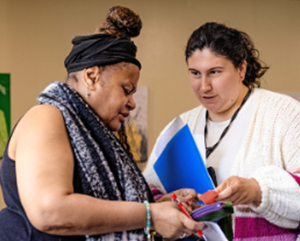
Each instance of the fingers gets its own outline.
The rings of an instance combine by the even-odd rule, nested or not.
[[[195,199],[197,197],[196,193],[194,189],[180,189],[179,192],[178,196],[182,197],[181,198],[182,203],[183,202],[187,202],[189,200]]]
[[[186,210],[190,213],[192,210],[193,212],[193,208],[192,205],[191,205],[187,203],[182,202],[182,204]]]
[[[177,190],[173,193],[175,193],[178,199],[182,202],[186,209],[190,212],[195,208],[195,201],[199,200],[198,199],[197,195],[194,189],[184,188],[182,189]]]
[[[232,185],[232,177],[230,177],[224,181],[217,187],[215,189],[216,192],[220,193],[228,187]]]
[[[218,195],[216,199],[217,201],[221,201],[229,198],[229,197],[233,195],[233,188],[231,187],[227,187],[227,188],[221,191]]]
[[[216,188],[216,190],[219,194],[217,198],[216,197],[216,201],[231,201],[233,205],[244,204],[255,203],[253,204],[259,205],[261,201],[261,190],[259,185],[257,181],[254,179],[243,178],[235,176],[233,176],[227,179]]]
[[[247,195],[244,195],[247,193],[242,193],[238,192],[233,194],[232,194],[221,200],[221,201],[226,202],[231,201],[233,205],[242,204],[247,204]],[[224,191],[227,190],[226,188]]]
[[[201,222],[194,221],[194,220],[189,218],[182,213],[183,217],[182,215],[182,223],[184,227],[186,227],[185,231],[191,230],[188,232],[192,232],[193,233],[197,231],[195,230],[202,230],[204,228],[205,224]]]
[[[216,201],[221,201],[225,202],[228,201],[232,202],[233,205],[241,204],[245,204],[249,203],[249,201],[251,190],[248,189],[245,181],[247,179],[237,177],[233,177],[224,181],[223,185],[221,187],[221,184],[219,190],[221,190],[217,198],[216,197]]]
[[[194,208],[193,210],[204,206],[204,204],[199,203],[195,203]]]
[[[157,203],[151,204],[152,228],[165,237],[173,239],[177,239],[185,233],[186,233],[186,236],[190,235],[195,232],[195,230],[203,228],[203,224],[190,219],[182,212],[178,208],[175,202],[164,202],[162,203]]]
[[[201,230],[203,229],[205,225],[201,222],[197,222],[192,219],[189,218],[185,215],[179,211],[180,213],[178,214],[181,221],[181,227],[178,227],[177,231],[174,237],[173,235],[172,238],[177,238],[177,239],[181,237],[181,239],[184,233],[186,234],[183,236],[187,237],[197,232],[195,231],[197,230]],[[178,234],[179,231],[179,236]]]

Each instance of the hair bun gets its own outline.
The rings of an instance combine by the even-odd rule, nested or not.
[[[114,6],[108,10],[106,20],[104,23],[99,26],[98,30],[99,32],[103,32],[120,37],[123,36],[129,38],[138,36],[142,27],[142,22],[139,16],[129,8],[118,6]]]

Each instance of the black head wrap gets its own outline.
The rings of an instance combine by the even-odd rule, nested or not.
[[[132,63],[136,65],[141,69],[141,65],[139,61],[135,58],[136,54],[137,48],[134,43],[125,37],[118,37],[108,34],[93,34],[95,35],[83,36],[79,36],[75,37],[72,41],[73,47],[69,55],[65,60],[64,64],[68,72],[69,73],[85,69],[90,67],[97,66],[101,66],[115,64],[121,62],[127,62]]]

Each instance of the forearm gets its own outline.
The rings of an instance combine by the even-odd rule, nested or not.
[[[300,218],[300,208],[299,204],[300,196],[300,189],[299,185],[291,175],[287,172],[281,168],[273,166],[267,166],[269,167],[264,167],[257,171],[253,176],[259,184],[262,192],[262,198],[260,206],[251,205],[251,207],[255,212],[259,213],[269,221],[279,226],[286,228],[296,228],[299,226]]]
[[[98,199],[86,195],[76,194],[71,194],[61,198],[58,198],[43,209],[39,211],[39,214],[31,220],[32,224],[38,229],[44,232],[57,235],[92,235],[108,233],[134,229],[139,229],[146,226],[146,209],[144,203],[117,201],[110,201]]]

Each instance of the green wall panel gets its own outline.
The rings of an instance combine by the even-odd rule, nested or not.
[[[11,117],[10,96],[10,74],[0,74],[0,159],[3,155],[3,153],[10,133],[11,127]]]

